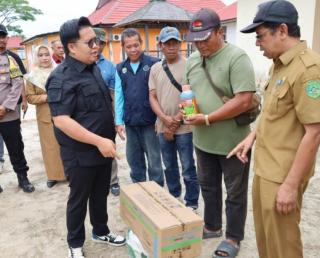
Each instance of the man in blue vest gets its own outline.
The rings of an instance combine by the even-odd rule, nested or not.
[[[155,131],[155,126],[156,116],[152,110],[149,101],[149,90],[148,83],[151,66],[160,60],[156,58],[145,55],[142,50],[142,40],[140,35],[137,30],[129,28],[122,32],[121,41],[122,46],[125,51],[128,58],[124,61],[117,65],[115,85],[115,107],[116,129],[120,137],[123,139],[126,132],[127,139],[126,150],[127,160],[131,170],[130,176],[133,182],[141,182],[146,181],[146,169],[145,154],[147,158],[148,168],[148,174],[149,180],[153,180],[163,187],[164,182],[163,171],[161,161],[159,141]]]
[[[99,40],[98,47],[98,59],[96,63],[101,72],[102,77],[105,83],[105,84],[109,90],[112,100],[113,104],[114,102],[114,98],[115,78],[115,74],[116,70],[114,64],[110,61],[105,58],[103,54],[103,51],[105,47],[107,42],[106,39],[106,34],[103,28],[94,28],[94,31],[96,35]],[[115,196],[119,196],[120,192],[120,188],[118,174],[118,167],[117,160],[113,158],[112,165],[110,187],[110,189],[111,193]]]

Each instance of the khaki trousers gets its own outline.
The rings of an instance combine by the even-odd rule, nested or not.
[[[301,215],[301,207],[303,194],[306,187],[307,183],[302,186],[299,190],[298,195],[297,207],[296,211],[288,215],[280,215],[276,210],[276,196],[278,189],[281,184],[270,181],[258,176],[254,176],[252,192],[253,202],[253,211],[257,245],[260,258],[303,258],[303,250],[299,226]]]

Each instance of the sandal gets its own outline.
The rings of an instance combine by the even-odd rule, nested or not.
[[[211,231],[207,229],[204,226],[203,228],[203,237],[201,238],[206,239],[213,238],[217,238],[221,237],[223,233],[222,230],[222,229],[215,231]]]
[[[226,240],[223,240],[219,245],[214,252],[213,257],[214,258],[234,258],[237,256],[240,249],[240,244],[239,244],[235,246]]]

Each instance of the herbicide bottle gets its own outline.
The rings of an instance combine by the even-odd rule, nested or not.
[[[185,113],[185,114],[187,117],[198,113],[198,109],[197,104],[194,93],[193,92],[190,85],[183,85],[182,88],[182,92],[180,95],[181,104]]]

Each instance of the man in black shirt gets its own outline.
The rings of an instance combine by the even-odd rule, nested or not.
[[[106,210],[107,197],[109,190],[112,158],[117,157],[114,140],[115,136],[114,121],[110,95],[108,90],[105,86],[99,70],[95,63],[98,53],[98,40],[87,17],[80,18],[68,21],[63,24],[60,29],[60,37],[66,53],[66,60],[56,68],[48,79],[47,84],[48,100],[55,127],[56,137],[60,145],[61,155],[66,175],[69,181],[70,192],[67,207],[67,221],[69,253],[69,258],[84,257],[82,249],[85,238],[84,220],[86,216],[87,203],[89,199],[90,220],[93,227],[92,234],[92,240],[103,243],[107,243],[116,246],[125,245],[125,239],[121,236],[110,233],[107,223],[108,216]]]

